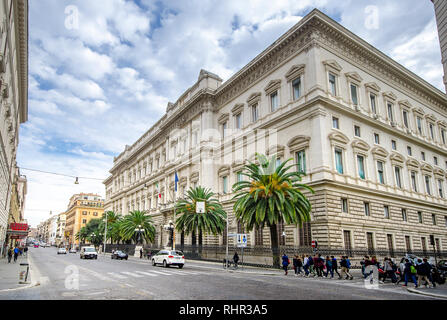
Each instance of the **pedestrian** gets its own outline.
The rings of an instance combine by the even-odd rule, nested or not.
[[[314,259],[310,254],[308,257],[309,270],[315,278],[316,274],[315,269],[315,264]]]
[[[150,249],[147,251],[147,257],[150,261],[152,253]]]
[[[297,256],[296,256],[298,260],[297,263],[297,271],[299,275],[303,275],[302,274],[303,270],[302,272],[303,263],[301,259]]]
[[[329,273],[331,274],[331,278],[335,277],[334,276],[334,272],[332,266],[332,258],[331,260],[329,256],[327,256],[326,259],[326,272],[325,274],[326,278],[328,277]]]
[[[429,276],[431,272],[431,266],[424,257],[423,261],[420,259],[418,259],[418,263],[416,266],[417,273],[418,279],[418,287],[422,286],[421,285],[421,281],[423,280],[427,283],[425,285],[429,287],[433,288],[432,282],[429,280]]]
[[[391,279],[393,284],[397,283],[397,279],[395,273],[395,269],[392,262],[390,258],[385,257],[384,262],[383,269],[384,273],[385,271],[383,281],[384,283],[388,275]]]
[[[315,267],[317,272],[317,276],[320,277],[324,276],[323,275],[324,264],[324,260],[321,258],[321,254],[317,254],[319,255],[315,258]]]
[[[297,276],[298,262],[298,257],[296,254],[293,258],[293,267],[295,276]]]
[[[282,262],[283,268],[285,272],[285,275],[288,275],[288,266],[290,262],[288,257],[284,251],[282,258]]]
[[[7,253],[8,257],[8,263],[10,263],[13,255],[13,249],[11,248],[10,247]]]
[[[239,267],[238,266],[239,257],[236,251],[233,257],[234,267],[235,268]]]
[[[340,264],[342,268],[341,273],[343,279],[344,274],[345,276],[346,274],[346,280],[352,280],[353,278],[353,277],[349,272],[350,266],[350,261],[348,257],[349,256],[342,256],[341,259],[342,259],[340,263]]]
[[[308,276],[309,274],[309,257],[307,254],[303,259],[303,264],[304,274],[305,272],[304,276]]]
[[[338,271],[338,263],[337,259],[333,256],[331,256],[332,266],[333,273],[338,273],[336,274],[340,277],[338,278],[341,279],[341,276],[339,272]]]
[[[18,255],[20,250],[18,250],[20,249],[16,246],[14,250],[14,262],[18,261],[17,260]]]
[[[411,277],[411,279],[415,285],[415,289],[416,288],[418,287],[417,283],[416,276],[417,271],[413,265],[409,260],[410,259],[405,259],[405,267],[404,271],[405,283],[403,286],[407,286],[409,278],[410,279]]]
[[[143,250],[144,249],[140,248],[140,259],[142,259],[143,255]]]
[[[28,248],[29,247],[25,247],[24,250],[24,256],[27,256]]]
[[[399,284],[400,282],[405,281],[404,271],[405,267],[405,258],[402,258],[399,264],[398,268],[399,274],[399,278],[396,284]]]

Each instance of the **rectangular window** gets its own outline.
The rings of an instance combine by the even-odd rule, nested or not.
[[[394,256],[394,252],[393,235],[391,234],[387,234],[387,239],[388,247],[390,254],[391,258],[392,257]]]
[[[334,74],[330,73],[329,74],[329,79],[330,93],[334,96],[336,96],[337,93],[336,88],[336,76]]]
[[[384,163],[380,161],[377,161],[377,163],[378,179],[379,183],[384,184]]]
[[[439,196],[442,198],[444,198],[443,189],[443,182],[440,178],[438,181],[438,188]]]
[[[436,225],[436,215],[434,214],[432,214],[432,221],[433,225]]]
[[[222,137],[224,138],[226,136],[227,126],[227,122],[224,122],[222,125]],[[175,148],[174,150],[176,150]]]
[[[338,173],[343,174],[343,167],[342,150],[337,148],[335,150],[335,159],[336,169]]]
[[[426,192],[430,195],[431,195],[430,180],[430,176],[427,176],[426,174],[425,178]]]
[[[447,215],[445,218],[445,227],[447,227]]]
[[[368,202],[364,202],[364,208],[365,216],[370,216],[370,204]]]
[[[358,101],[357,86],[353,84],[350,85],[351,91],[351,97],[353,104],[354,105],[358,105]]]
[[[82,222],[84,224],[86,224],[87,220],[85,219],[83,219]]]
[[[421,237],[421,244],[423,253],[425,256],[427,251],[427,247],[426,238],[425,237]]]
[[[402,188],[401,179],[401,171],[400,167],[396,166],[395,167],[395,172],[396,186],[400,188]]]
[[[418,222],[422,224],[423,222],[423,215],[421,211],[418,211]]]
[[[417,126],[419,134],[423,135],[422,134],[422,119],[419,117],[417,117]]]
[[[434,158],[434,165],[438,165],[438,159],[435,155]]]
[[[344,239],[345,249],[350,249],[352,248],[351,243],[351,232],[347,230],[344,230]]]
[[[408,115],[407,111],[403,110],[403,118],[404,126],[407,128],[409,128],[408,121]]]
[[[222,178],[223,184],[223,192],[224,194],[228,193],[228,178],[229,177],[225,176]]]
[[[417,181],[416,174],[418,174],[414,171],[411,171],[411,179],[412,187],[414,192],[418,192],[417,185]]]
[[[412,156],[412,150],[410,146],[407,146],[407,154],[410,156]]]
[[[425,160],[425,153],[423,152],[421,152],[421,158],[424,162]]]
[[[237,182],[243,181],[243,177],[242,172],[237,172]]]
[[[374,134],[374,138],[375,144],[380,144],[380,139],[379,134],[375,133]]]
[[[258,119],[258,106],[259,105],[255,104],[251,107],[252,115],[252,122],[256,122]]]
[[[236,127],[237,129],[241,129],[242,127],[242,114],[240,113],[235,116]]]
[[[300,97],[301,93],[301,77],[298,78],[292,81],[293,99],[296,100]]]
[[[369,232],[367,232],[367,241],[368,253],[369,255],[373,255],[374,253],[374,248],[373,233]]]
[[[410,236],[405,236],[405,240],[406,248],[407,253],[411,253],[411,245]]]
[[[443,129],[441,129],[441,133],[442,141],[443,144],[446,144],[445,134],[445,130]]]
[[[370,96],[371,110],[373,114],[377,114],[376,101],[376,96],[374,94],[370,94]]]
[[[429,125],[430,131],[430,135],[432,140],[434,140],[434,128],[433,124],[430,123]]]
[[[401,210],[402,214],[402,220],[406,222],[407,220],[407,213],[406,209],[403,209]]]
[[[394,106],[390,103],[387,104],[388,113],[388,117],[390,121],[394,122],[393,107]]]
[[[358,126],[354,126],[354,133],[356,137],[360,137],[361,135],[360,131],[360,127]]]
[[[296,160],[298,172],[306,173],[306,165],[305,150],[301,150],[301,151],[296,152]]]
[[[332,120],[333,128],[338,129],[339,129],[339,119],[337,117],[333,117]]]
[[[392,150],[396,150],[397,147],[396,142],[397,141],[393,140],[391,142],[392,146]]]
[[[386,206],[385,204],[384,209],[384,217],[387,219],[391,218],[390,217],[389,210],[389,206]]]
[[[277,110],[278,108],[278,92],[276,91],[270,95],[271,107],[271,111],[273,112]]]
[[[263,231],[262,227],[260,227],[255,229],[255,245],[262,246],[263,244]]]
[[[361,179],[365,179],[365,174],[364,161],[364,157],[360,155],[358,155],[357,158],[358,168],[358,172],[359,176]]]
[[[347,198],[342,198],[341,200],[342,212],[344,213],[348,213],[348,202]]]

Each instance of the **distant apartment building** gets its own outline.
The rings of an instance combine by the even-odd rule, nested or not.
[[[133,144],[116,157],[109,176],[104,182],[106,190],[105,208],[125,215],[134,210],[145,210],[152,216],[157,232],[154,246],[167,246],[170,237],[162,227],[174,218],[174,177],[176,171],[179,179],[176,199],[183,197],[186,189],[199,185],[211,189],[229,215],[229,233],[240,233],[244,230],[234,215],[232,185],[241,179],[243,165],[255,160],[255,153],[276,154],[280,162],[290,158],[305,175],[302,181],[315,189],[315,194],[306,193],[312,204],[311,221],[301,226],[278,224],[278,243],[284,246],[310,246],[312,240],[317,240],[320,247],[390,252],[428,249],[430,236],[434,237],[438,250],[447,250],[447,96],[443,93],[319,11],[315,9],[224,83],[216,74],[202,70],[196,82],[173,103],[168,103],[165,115]],[[248,246],[270,246],[269,227],[248,231]],[[235,241],[225,233],[205,236],[202,244],[214,246]],[[177,245],[197,244],[197,234],[188,235],[180,234],[175,238]]]
[[[26,122],[28,118],[28,0],[5,0],[0,2],[0,117],[0,249],[2,253],[6,245],[6,239],[11,202],[14,192],[14,186],[17,186],[17,177],[15,169],[20,124]]]
[[[65,233],[68,238],[68,243],[70,246],[79,244],[79,240],[76,239],[76,235],[82,227],[86,226],[90,220],[102,218],[104,211],[104,200],[99,195],[90,193],[81,193],[73,195],[70,199],[67,211],[64,213],[66,217]]]
[[[56,241],[56,245],[59,246],[62,244],[63,245],[65,245],[66,241],[65,231],[66,217],[65,213],[62,213],[58,215],[57,222]]]

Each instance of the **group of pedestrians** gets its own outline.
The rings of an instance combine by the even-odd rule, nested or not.
[[[15,248],[10,247],[7,252],[8,259],[8,263],[10,263],[12,259],[13,256],[14,258],[14,263],[16,262],[19,255],[22,255],[22,250],[20,250],[18,246],[13,247]]]
[[[293,268],[296,276],[300,275],[307,277],[311,276],[316,277],[329,277],[334,278],[335,272],[338,276],[338,279],[352,280],[353,278],[349,271],[351,267],[351,262],[347,256],[341,256],[340,262],[333,256],[327,256],[323,258],[320,253],[314,256],[310,255],[304,255],[301,257],[296,254],[293,258]],[[290,262],[289,257],[284,253],[282,257],[282,265],[286,276],[288,273],[288,269]],[[341,268],[339,274],[339,264]]]

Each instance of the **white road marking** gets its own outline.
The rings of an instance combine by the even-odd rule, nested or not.
[[[152,272],[163,275],[174,275],[170,273],[165,272],[167,273],[153,270],[150,272]]]
[[[113,272],[109,272],[108,274],[113,277],[121,279],[127,279],[127,277]]]
[[[139,278],[144,276],[140,275],[130,272],[124,272],[124,271],[120,273],[125,274],[130,276]]]
[[[157,275],[147,272],[139,271],[135,271],[136,273],[143,274],[148,276],[157,277]]]

